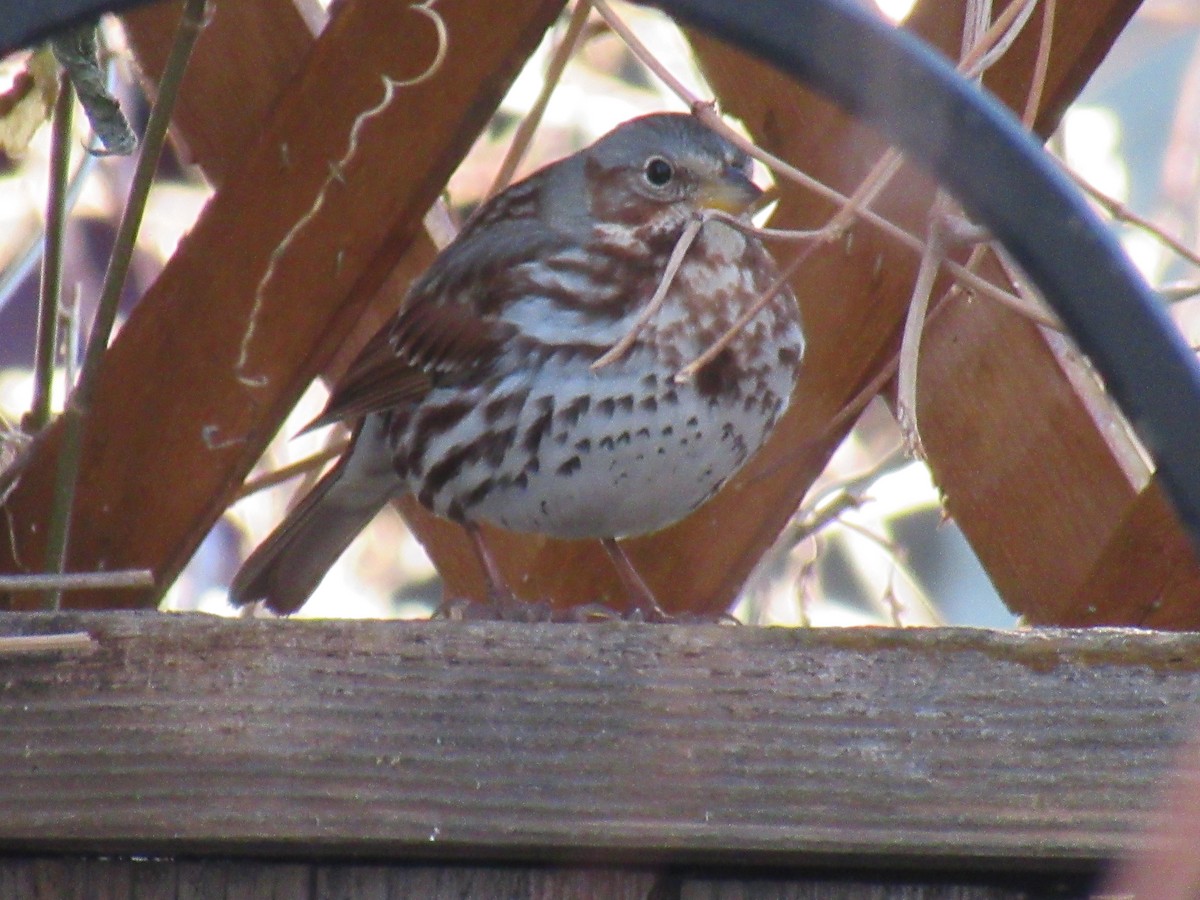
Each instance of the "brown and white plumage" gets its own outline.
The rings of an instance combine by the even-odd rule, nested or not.
[[[759,193],[748,178],[749,158],[688,115],[660,114],[627,122],[585,150],[545,168],[486,203],[411,289],[397,318],[366,345],[316,422],[357,421],[352,449],[242,567],[230,592],[235,603],[264,600],[277,612],[298,609],[342,550],[390,497],[410,492],[435,513],[468,524],[478,521],[565,538],[613,538],[655,531],[683,517],[715,492],[761,446],[789,399],[804,345],[794,296],[782,290],[693,381],[676,384],[673,374],[708,347],[773,284],[778,272],[760,242],[719,221],[706,222],[685,258],[662,305],[620,359],[593,370],[592,364],[627,334],[657,288],[683,228],[707,207],[742,212]]]

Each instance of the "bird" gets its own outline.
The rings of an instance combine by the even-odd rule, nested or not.
[[[619,544],[619,539],[656,532],[683,518],[711,497],[764,443],[791,399],[806,345],[798,305],[767,249],[749,227],[748,212],[762,193],[752,180],[753,162],[747,153],[688,113],[654,113],[627,121],[581,150],[542,168],[484,202],[408,291],[396,315],[367,342],[310,428],[340,422],[353,426],[348,450],[242,565],[229,588],[234,605],[261,603],[279,615],[298,611],[345,548],[389,500],[409,493],[433,513],[461,524],[470,537],[497,610],[518,602],[485,544],[479,523],[564,539],[600,539],[638,616],[655,621],[668,617]],[[689,362],[716,347],[724,334],[726,342],[690,379],[679,374]],[[740,329],[726,334],[757,303],[761,308]]]

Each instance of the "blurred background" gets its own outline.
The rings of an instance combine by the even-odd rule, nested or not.
[[[1014,626],[1016,620],[1001,602],[957,527],[943,515],[938,491],[925,464],[905,454],[901,434],[888,404],[876,398],[848,437],[788,529],[750,577],[734,613],[748,623],[821,626],[870,623]],[[1185,0],[1150,0],[1142,6],[1049,145],[1080,177],[1196,249],[1200,192],[1200,4]],[[5,139],[0,154],[0,426],[11,436],[31,403],[39,247],[48,173],[49,127],[42,125],[28,141]],[[582,147],[625,119],[656,110],[684,108],[594,15],[548,104],[516,177]],[[333,569],[301,616],[425,617],[442,598],[439,577],[399,516],[390,509],[380,515]],[[80,325],[91,317],[133,166],[131,158],[89,156],[86,118],[77,114],[72,169],[78,187],[66,233],[63,316],[69,324],[65,359],[77,358]],[[219,522],[165,598],[165,608],[231,614],[225,589],[242,558],[278,521],[303,479],[295,479],[241,499]],[[147,209],[124,299],[128,309],[150,283],[205,204],[210,189],[187,161],[187,148],[173,147],[165,157]],[[516,132],[542,91],[552,49],[567,26],[566,16],[524,69],[491,123],[448,185],[446,201],[460,222],[491,189]],[[1200,273],[1140,227],[1113,223],[1119,237],[1151,283],[1163,289],[1178,324],[1193,344],[1200,342],[1200,311],[1192,289]],[[708,95],[683,37],[667,18],[642,8],[613,4],[673,73],[701,95]],[[264,473],[305,458],[326,446],[327,434],[295,435],[322,407],[326,389],[316,383],[301,401],[258,467]],[[112,87],[139,134],[147,111],[115,21],[104,21],[104,34],[113,52]],[[0,92],[9,91],[26,67],[25,55],[0,62]],[[879,0],[880,14],[901,21],[911,3]],[[60,407],[73,366],[65,365],[54,395]]]

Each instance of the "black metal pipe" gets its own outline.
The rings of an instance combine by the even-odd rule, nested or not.
[[[0,3],[0,56],[19,48],[33,44],[69,26],[97,19],[101,13],[117,11],[147,2],[147,0],[8,0]]]

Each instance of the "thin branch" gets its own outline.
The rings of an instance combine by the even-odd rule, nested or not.
[[[719,210],[705,210],[703,216],[705,220],[719,221],[744,234],[766,240],[777,240],[789,242],[822,241],[832,241],[837,235],[827,226],[817,229],[783,229],[758,226],[747,220]]]
[[[830,496],[824,495],[821,503],[817,504],[808,514],[798,514],[783,536],[784,546],[794,546],[815,535],[833,523],[847,511],[859,508],[870,499],[863,493],[846,488]]]
[[[867,208],[857,208],[852,199],[798,169],[739,134],[727,125],[716,111],[713,103],[699,98],[668,70],[613,11],[606,0],[589,0],[611,29],[622,39],[637,58],[687,104],[697,118],[780,175],[839,205],[840,211],[826,228],[832,231],[856,215],[918,254],[923,251],[924,241]],[[1039,311],[1033,312],[1021,299],[1002,290],[956,263],[947,262],[945,269],[966,287],[986,297],[1001,302],[1046,327],[1063,330],[1057,320]],[[710,360],[715,352],[693,361],[676,376],[684,380]],[[1001,26],[1010,27],[1007,8],[980,45],[985,46],[992,35],[1002,36]],[[856,193],[862,200],[874,196],[881,187],[868,175],[869,186],[860,188]],[[755,315],[778,289],[773,290],[752,307]],[[733,327],[740,330],[752,317],[742,316]],[[717,340],[722,348],[733,338],[728,333]],[[876,167],[891,168],[886,155]],[[1014,9],[1010,15],[1015,16],[1021,9]]]
[[[918,608],[923,608],[928,623],[934,625],[945,625],[944,620],[934,604],[921,586],[916,576],[902,558],[900,549],[895,542],[865,526],[842,517],[837,523],[842,527],[876,544],[888,558],[891,568],[889,572],[889,583],[896,573],[902,576],[912,591]],[[899,598],[892,592],[885,591],[885,596],[880,598],[880,603],[898,618]],[[891,603],[887,596],[891,593]]]
[[[33,654],[66,653],[79,653],[92,652],[98,648],[98,642],[86,632],[71,632],[59,634],[41,635],[0,636],[0,656],[11,656]]]
[[[1006,7],[989,28],[962,58],[957,65],[958,72],[973,80],[989,69],[1006,53],[1023,29],[1032,13],[1037,0],[1023,0],[1023,2],[1015,2]]]
[[[78,369],[80,361],[82,305],[82,285],[76,282],[69,306],[64,304],[60,310],[60,333],[62,337],[62,346],[59,352],[63,361],[65,388],[68,393],[74,389],[78,379]]]
[[[802,444],[797,453],[810,446],[815,446],[826,441],[859,417],[870,403],[897,374],[901,353],[897,351],[825,424],[821,431]],[[783,457],[756,475],[752,481],[757,481],[771,476],[790,462],[787,457]],[[926,324],[935,320],[949,305],[949,297],[943,297],[926,316]],[[1033,305],[1028,301],[1020,300],[1027,308]],[[944,267],[953,268],[948,261]]]
[[[56,58],[67,74],[79,95],[79,99],[95,134],[104,146],[104,151],[88,151],[100,155],[130,155],[137,149],[137,140],[107,82],[99,57],[100,47],[96,25],[94,20],[73,27],[54,36],[50,42]]]
[[[47,533],[45,569],[60,572],[65,568],[71,518],[80,467],[83,423],[90,409],[100,367],[116,319],[119,302],[148,195],[164,142],[172,111],[190,54],[204,23],[205,0],[186,0],[177,33],[160,82],[156,101],[151,111],[131,185],[130,194],[116,234],[78,384],[63,415],[63,431],[53,503]],[[53,590],[47,597],[46,608],[57,609],[61,604],[61,593]]]
[[[487,193],[485,199],[498,193],[509,185],[516,170],[526,155],[534,133],[542,120],[552,94],[557,87],[567,64],[576,51],[584,34],[591,8],[585,0],[577,0],[565,32],[553,51],[547,66],[541,90],[533,105],[519,124],[491,187]]]
[[[317,452],[297,461],[246,481],[234,495],[231,504],[252,495],[318,469],[342,455],[349,446],[349,440],[342,440]]]
[[[1078,174],[1059,161],[1062,171],[1111,216],[1116,221],[1142,229],[1192,265],[1200,267],[1200,254],[1166,232],[1150,220],[1136,213],[1119,200],[1099,190]]]
[[[847,511],[859,508],[869,500],[870,488],[882,477],[910,464],[901,443],[879,458],[866,470],[832,482],[826,485],[819,494],[803,503],[794,515],[777,542],[778,546],[790,548],[815,535]]]
[[[812,542],[812,552],[807,560],[801,563],[794,578],[798,627],[810,629],[813,625],[810,607],[816,600],[819,577],[817,562],[823,551],[823,542],[816,536]]]
[[[153,572],[144,568],[106,572],[51,574],[45,573],[18,575],[0,575],[0,592],[31,592],[53,590],[57,591],[125,588],[149,588],[155,585]]]
[[[1043,0],[1043,16],[1037,56],[1035,60],[1030,89],[1022,116],[1022,122],[1028,130],[1032,130],[1040,107],[1048,72],[1056,8],[1056,0]]]
[[[1175,304],[1192,298],[1200,294],[1200,282],[1190,281],[1192,282],[1177,282],[1164,285],[1157,290],[1167,304]]]
[[[24,246],[11,256],[8,263],[0,274],[0,312],[4,309],[14,296],[17,289],[41,259],[45,241],[44,226],[37,229],[28,237]],[[92,153],[84,154],[75,172],[70,179],[66,194],[66,210],[72,210],[77,202],[86,181],[97,163],[97,158]],[[111,81],[115,81],[115,65],[110,61],[109,66],[109,76]]]
[[[674,375],[674,381],[681,383],[689,381],[706,365],[718,356],[737,336],[746,325],[772,300],[786,287],[789,280],[801,266],[815,251],[821,245],[814,243],[800,251],[781,271],[772,285],[754,303],[750,305],[726,331],[703,352]]]
[[[641,330],[659,310],[686,254],[704,224],[709,221],[719,221],[745,234],[761,238],[794,241],[830,242],[836,234],[832,226],[816,230],[792,230],[761,228],[743,219],[718,210],[707,210],[699,217],[689,222],[674,247],[656,291],[631,328],[621,339],[591,366],[592,372],[604,367],[622,357],[633,344]],[[800,264],[817,247],[816,242],[800,258],[792,260],[787,269],[772,285],[716,342],[675,376],[677,381],[688,381],[697,371],[714,358],[761,309],[781,290]]]
[[[699,216],[689,221],[673,249],[654,295],[644,307],[632,326],[622,338],[590,366],[591,371],[597,371],[620,359],[633,345],[641,330],[659,310],[663,304],[676,275],[688,251],[706,222],[705,217]]]
[[[24,427],[31,432],[41,431],[50,421],[52,401],[52,388],[56,357],[58,315],[62,281],[62,262],[67,212],[67,186],[71,152],[70,139],[72,127],[74,96],[71,79],[64,72],[59,79],[59,95],[55,103],[51,135],[50,168],[35,351],[33,401]]]
[[[957,65],[958,71],[968,78],[979,78],[1007,49],[1023,27],[1036,0],[1024,0],[1024,2],[1011,4],[989,29],[973,43]],[[835,217],[826,227],[839,232],[868,208],[899,171],[903,163],[903,155],[894,148],[889,148],[866,175]]]
[[[947,204],[945,195],[940,190],[935,200],[931,221],[930,236],[921,258],[905,320],[898,361],[897,394],[897,418],[908,452],[919,458],[924,458],[917,422],[917,376],[920,340],[925,327],[929,305],[938,271],[945,257],[944,237],[937,223]]]

